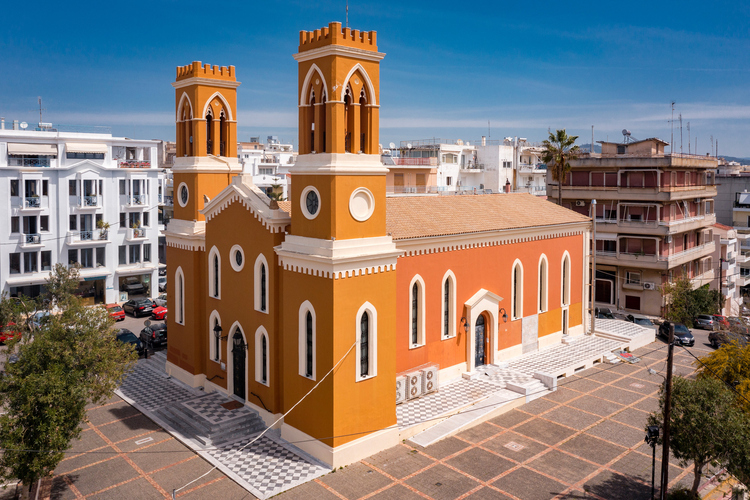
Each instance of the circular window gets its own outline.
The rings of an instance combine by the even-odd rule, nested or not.
[[[239,245],[234,245],[230,250],[230,263],[233,269],[238,272],[242,270],[244,266],[244,253],[242,249]]]
[[[374,211],[375,205],[374,195],[366,188],[360,187],[353,192],[350,198],[349,205],[350,212],[353,218],[358,221],[366,221],[371,217]]]
[[[320,208],[320,195],[316,188],[312,186],[308,186],[303,190],[300,202],[303,215],[308,219],[313,219],[318,215]]]
[[[187,186],[184,182],[179,185],[178,191],[178,201],[181,207],[185,207],[187,205],[189,197],[189,191]]]

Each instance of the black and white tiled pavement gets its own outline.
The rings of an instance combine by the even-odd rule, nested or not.
[[[239,418],[238,412],[253,412],[247,407],[229,411],[219,405],[231,399],[219,392],[208,396],[202,391],[190,387],[167,375],[162,369],[167,358],[164,352],[158,352],[149,360],[141,359],[116,392],[121,397],[176,437],[256,497],[265,499],[330,472],[328,468],[309,457],[305,453],[280,439],[277,431],[270,431],[245,449],[240,449],[258,435],[244,436],[239,440],[216,447],[205,447],[181,434],[153,412],[166,405],[183,402],[194,411],[212,423],[218,423]]]

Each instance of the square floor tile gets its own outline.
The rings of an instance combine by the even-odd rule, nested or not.
[[[161,493],[151,484],[144,478],[138,478],[115,487],[87,497],[93,499],[112,499],[116,500],[158,498],[162,497]],[[50,498],[57,498],[53,496]]]
[[[71,474],[79,477],[73,481],[76,488],[85,496],[118,484],[124,481],[137,477],[138,473],[121,456],[117,458],[93,465],[82,470]]]
[[[595,390],[604,384],[578,376],[572,376],[558,382],[558,387],[573,390],[584,393],[587,393]]]
[[[554,445],[573,435],[576,431],[562,426],[558,424],[540,419],[534,419],[514,429],[514,431],[537,441],[540,441],[548,445]]]
[[[454,437],[448,437],[424,448],[416,448],[429,456],[437,459],[441,459],[454,454],[464,449],[468,448],[470,444],[458,439]]]
[[[514,467],[514,463],[506,459],[482,449],[476,448],[472,448],[449,460],[446,463],[482,481],[487,481]]]
[[[638,429],[610,420],[606,420],[585,431],[585,433],[628,448],[637,446],[644,440],[645,430]]]
[[[324,486],[315,481],[310,481],[285,492],[274,498],[278,500],[340,500],[340,498]],[[223,496],[211,497],[214,498],[223,500]],[[243,489],[242,491],[248,496],[247,492]],[[249,496],[244,498],[250,498]]]
[[[195,454],[194,452],[175,439],[173,439],[149,447],[145,449],[140,453],[131,453],[129,456],[134,463],[146,473],[168,466],[172,464],[189,458]]]
[[[573,438],[559,446],[559,449],[567,452],[589,461],[600,464],[606,464],[627,450],[619,445],[612,444],[586,434],[582,434]]]
[[[384,490],[371,497],[368,497],[368,500],[422,500],[425,498],[405,486],[396,483],[395,485]],[[311,496],[310,500],[318,500],[312,497]],[[285,498],[280,500],[286,500]]]
[[[573,399],[581,396],[581,392],[566,388],[558,385],[557,390],[545,396],[545,400],[561,403],[565,403]]]
[[[521,467],[500,478],[492,483],[493,486],[522,500],[548,500],[562,493],[568,487],[562,483],[551,479],[527,468]]]
[[[657,396],[660,386],[654,379],[643,379],[632,377],[625,377],[613,383],[612,386],[619,387],[630,391],[639,393],[644,395]],[[660,376],[657,380],[661,381]]]
[[[426,470],[407,480],[406,484],[437,500],[446,500],[453,499],[464,494],[478,486],[480,483],[443,465],[437,465]]]
[[[534,415],[538,415],[551,409],[559,405],[559,403],[555,401],[548,400],[545,396],[532,401],[523,405],[518,408],[521,411]]]
[[[482,444],[483,447],[511,460],[517,463],[525,461],[546,449],[546,445],[533,441],[525,436],[512,431],[509,431]],[[514,443],[523,446],[523,448],[515,450],[507,446],[511,443]]]
[[[472,443],[476,443],[487,439],[503,431],[497,427],[486,422],[482,423],[457,434],[456,437],[463,439]]]
[[[465,500],[510,500],[510,497],[506,496],[495,489],[488,487],[483,487],[465,498]]]
[[[606,384],[610,383],[623,377],[623,375],[618,373],[614,373],[605,367],[601,368],[592,369],[590,373],[583,372],[587,379]]]
[[[611,469],[629,476],[635,477],[650,483],[651,479],[652,465],[652,456],[632,451],[610,466]],[[682,472],[682,469],[670,464],[669,477],[674,478]],[[656,480],[658,484],[661,470],[661,465],[660,456],[656,456]]]
[[[634,404],[633,407],[637,409],[645,411],[649,413],[659,410],[659,399],[653,397],[649,397],[644,400]]]
[[[350,499],[354,499],[373,492],[382,488],[392,483],[391,480],[362,463],[355,463],[345,468],[338,470],[320,478],[320,482],[324,483],[345,497]]]
[[[609,500],[649,500],[651,497],[651,488],[631,477],[618,474],[607,471],[604,471],[599,474],[584,484],[584,490],[592,493]]]
[[[561,406],[543,415],[543,418],[578,430],[581,430],[601,420],[601,417],[566,406]]]
[[[606,417],[611,415],[617,411],[623,408],[623,405],[592,396],[586,395],[567,404],[567,405],[602,417]]]
[[[434,462],[434,459],[419,451],[402,445],[398,445],[365,459],[365,462],[373,465],[384,472],[396,478],[400,479],[426,467]]]
[[[494,418],[488,421],[494,424],[506,428],[510,428],[515,426],[534,417],[533,416],[515,409],[513,409]]]
[[[556,450],[551,450],[526,465],[531,468],[537,471],[556,478],[566,483],[573,484],[583,479],[597,470],[597,466],[585,461],[575,458]]]
[[[592,392],[591,395],[594,396],[621,404],[625,405],[629,405],[645,397],[644,395],[637,392],[635,392],[619,387],[606,386]]]
[[[625,408],[625,409],[611,416],[610,419],[639,429],[645,429],[646,427],[649,413],[633,408]]]

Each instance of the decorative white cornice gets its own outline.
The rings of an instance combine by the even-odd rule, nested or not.
[[[290,170],[290,174],[335,175],[384,175],[388,172],[388,168],[383,165],[378,154],[331,153],[306,154],[298,155],[294,166]]]
[[[192,251],[205,251],[205,221],[186,221],[178,219],[172,219],[169,223],[164,231],[167,246]]]
[[[202,85],[211,87],[228,88],[234,89],[241,85],[241,82],[235,81],[220,80],[216,79],[199,77],[193,77],[171,83],[174,88],[178,89],[193,85]]]
[[[381,60],[385,57],[385,53],[378,52],[341,45],[327,45],[322,47],[301,52],[293,55],[294,59],[301,62],[328,56],[333,55],[348,57],[376,62]]]
[[[590,222],[576,222],[578,223],[563,224],[539,227],[532,227],[452,235],[395,240],[395,243],[399,250],[403,251],[403,257],[408,257],[421,255],[470,249],[535,241],[580,235],[586,233],[590,227]]]

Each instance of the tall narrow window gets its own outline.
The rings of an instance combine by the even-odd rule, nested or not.
[[[305,373],[307,377],[313,377],[313,321],[312,314],[308,311],[306,315],[306,366]]]
[[[261,381],[266,384],[268,380],[268,358],[267,337],[264,335],[262,335],[261,340],[261,352],[262,361]]]
[[[213,259],[214,276],[213,277],[213,296],[217,298],[219,297],[219,258],[215,255]]]
[[[225,114],[223,109],[220,116],[220,147],[219,156],[225,157],[227,152],[226,143],[226,119]]]
[[[369,373],[369,315],[366,311],[362,313],[360,321],[360,377],[367,377]]]
[[[266,274],[266,269],[265,264],[261,264],[260,271],[260,294],[261,292],[260,306],[261,310],[265,312],[267,310],[266,282],[267,279]]]
[[[184,324],[184,279],[184,275],[180,266],[175,273],[175,294],[176,314],[175,318],[177,323]]]
[[[450,280],[446,278],[444,288],[444,299],[443,330],[443,336],[449,336],[450,332],[449,326],[450,324]]]
[[[569,305],[570,301],[570,259],[567,253],[564,257],[562,267],[562,305],[565,306]]]
[[[411,308],[412,306],[411,336],[412,344],[418,344],[418,333],[419,301],[418,297],[419,293],[419,288],[417,283],[414,283],[412,290],[412,299]]]
[[[523,271],[520,262],[516,262],[513,268],[512,277],[512,313],[513,319],[521,318],[523,314]]]
[[[213,154],[213,146],[212,142],[213,130],[213,118],[210,112],[206,116],[206,151],[209,155]]]
[[[219,362],[220,358],[220,341],[221,341],[220,337],[215,334],[216,330],[219,325],[219,321],[218,317],[214,318],[214,322],[212,330],[210,333],[213,337],[214,341],[214,360]]]
[[[547,301],[547,260],[543,255],[540,260],[539,266],[538,279],[539,279],[538,286],[538,312],[546,312],[548,308]]]
[[[359,109],[360,113],[360,134],[359,151],[368,154],[370,153],[370,149],[365,147],[368,138],[367,133],[369,126],[369,109],[367,106],[367,100],[364,87],[361,92],[359,101],[360,107]]]
[[[255,310],[264,313],[269,313],[269,282],[270,278],[268,275],[269,270],[267,261],[263,254],[259,254],[255,261],[253,272],[253,301]],[[302,317],[299,322],[302,322]]]

